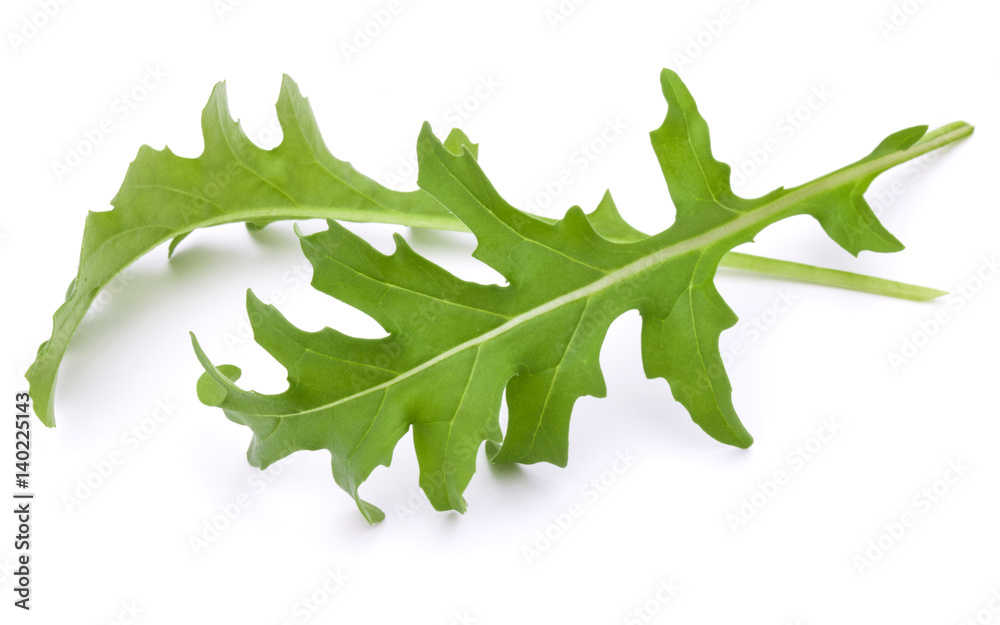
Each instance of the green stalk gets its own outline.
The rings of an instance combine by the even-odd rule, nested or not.
[[[731,251],[725,255],[720,263],[722,267],[805,283],[815,284],[914,301],[929,301],[947,294],[946,291],[889,280],[861,274],[820,267],[789,261],[780,260]]]

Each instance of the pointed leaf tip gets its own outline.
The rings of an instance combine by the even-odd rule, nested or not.
[[[172,258],[178,245],[186,238],[192,233],[190,232],[186,232],[173,238],[170,243],[168,249],[168,253],[167,255],[168,259]]]
[[[479,144],[472,142],[465,132],[458,128],[453,128],[443,143],[444,147],[456,155],[461,155],[464,149],[468,149],[474,158],[478,160],[479,152]]]

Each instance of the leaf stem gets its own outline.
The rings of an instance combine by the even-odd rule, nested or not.
[[[720,267],[749,272],[806,283],[822,285],[914,301],[929,301],[947,294],[946,291],[899,282],[861,274],[814,266],[797,262],[774,259],[736,252],[730,252],[725,255],[720,263]]]

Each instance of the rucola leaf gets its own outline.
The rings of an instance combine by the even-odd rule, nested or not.
[[[224,82],[217,84],[201,117],[205,145],[203,155],[193,159],[176,156],[168,149],[158,151],[144,145],[131,165],[110,211],[92,212],[87,216],[78,272],[61,307],[55,312],[52,337],[40,346],[37,356],[27,374],[36,413],[46,425],[54,425],[53,397],[58,369],[71,337],[101,289],[130,264],[164,242],[170,241],[169,255],[183,238],[195,229],[236,222],[259,226],[276,220],[326,218],[444,228],[453,227],[455,220],[439,203],[422,191],[394,192],[356,171],[350,164],[333,156],[324,144],[310,107],[291,78],[284,76],[276,110],[283,134],[282,143],[271,151],[256,147],[230,115]],[[461,133],[448,139],[453,146],[468,140]]]
[[[53,401],[58,368],[74,332],[101,289],[137,259],[169,240],[168,257],[194,229],[244,221],[252,230],[277,220],[317,218],[386,223],[453,230],[467,230],[464,224],[423,191],[397,192],[383,187],[330,154],[322,140],[308,103],[290,77],[284,77],[276,112],[284,135],[282,143],[272,151],[255,147],[229,113],[224,82],[216,86],[202,116],[205,147],[202,155],[191,160],[144,146],[129,169],[111,211],[90,213],[86,222],[78,272],[67,293],[65,302],[55,313],[51,338],[41,345],[27,376],[37,415],[49,427],[55,424]],[[940,292],[862,276],[857,276],[746,255],[730,254],[725,260],[750,271],[792,277],[854,288],[863,283],[873,291],[920,299],[939,296]],[[611,209],[592,215],[593,226],[610,240],[632,240],[646,236],[621,221]],[[457,153],[466,145],[475,157],[478,148],[457,128],[450,133],[444,144]]]
[[[888,137],[867,157],[807,184],[749,200],[736,196],[729,185],[730,168],[712,157],[707,127],[687,89],[675,74],[665,69],[660,79],[669,108],[664,124],[650,135],[677,212],[675,225],[653,236],[633,235],[614,242],[601,233],[629,231],[608,196],[591,216],[574,206],[563,219],[551,224],[514,208],[498,194],[470,153],[454,154],[442,146],[425,123],[418,141],[419,186],[459,218],[478,238],[474,256],[506,277],[507,286],[481,285],[462,281],[414,252],[399,235],[394,253],[385,256],[333,220],[324,232],[301,237],[303,249],[314,268],[313,287],[369,314],[388,332],[384,339],[358,339],[329,328],[316,332],[302,332],[250,293],[247,301],[256,340],[288,370],[289,389],[277,395],[263,395],[237,387],[238,370],[214,366],[195,341],[195,350],[206,371],[198,385],[201,399],[254,432],[247,458],[262,468],[297,450],[329,450],[335,481],[352,496],[369,522],[384,518],[381,510],[359,498],[358,488],[378,465],[389,465],[396,442],[412,427],[422,487],[436,509],[465,511],[464,491],[474,472],[477,452],[485,441],[491,461],[566,464],[570,414],[577,397],[606,394],[598,357],[608,327],[620,314],[636,308],[642,316],[642,358],[647,377],[665,377],[674,395],[706,433],[727,444],[746,448],[753,441],[736,414],[718,346],[719,334],[737,320],[712,283],[723,255],[778,220],[801,214],[813,215],[836,242],[855,255],[859,250],[894,251],[902,247],[878,222],[862,195],[874,177],[893,166],[971,133],[971,127],[959,122],[927,136],[925,127],[905,129]],[[509,410],[507,434],[502,435],[497,412],[505,391]]]

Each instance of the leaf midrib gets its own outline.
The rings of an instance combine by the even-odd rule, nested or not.
[[[917,143],[906,150],[896,152],[868,161],[862,161],[844,168],[828,176],[785,191],[782,195],[728,222],[694,237],[674,243],[637,260],[594,281],[512,318],[506,323],[449,349],[392,379],[356,393],[310,409],[293,413],[255,415],[264,418],[287,418],[313,414],[348,403],[372,393],[388,389],[464,351],[492,340],[511,330],[568,304],[594,295],[612,286],[679,256],[711,245],[760,224],[766,224],[786,210],[808,199],[867,176],[876,175],[891,167],[946,144],[969,132],[969,127],[962,127],[931,140]],[[236,387],[226,379],[230,386]]]

